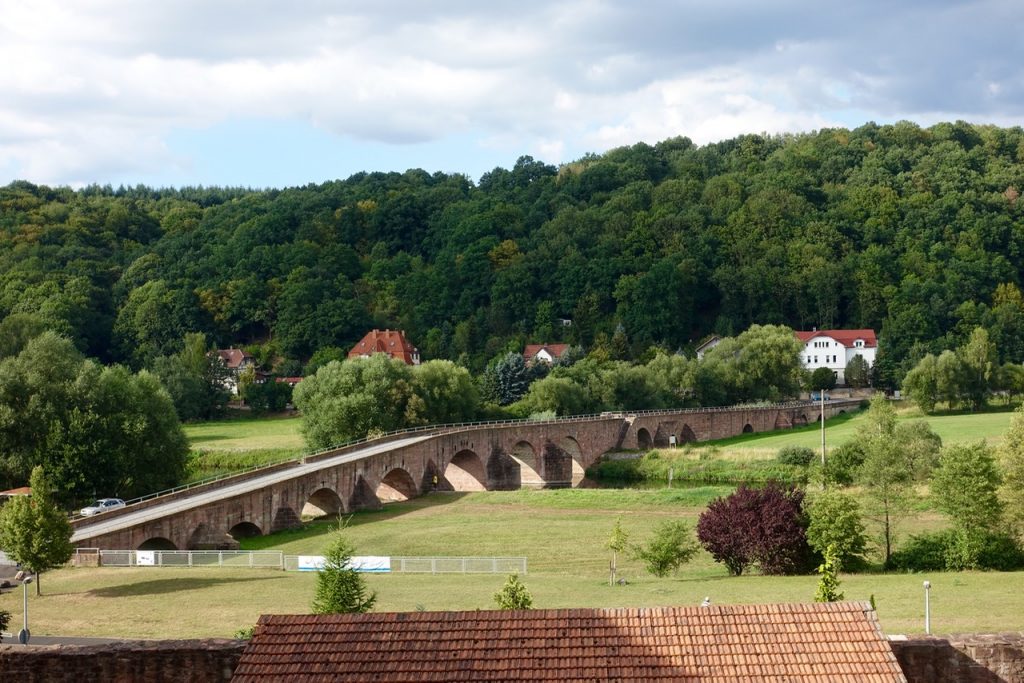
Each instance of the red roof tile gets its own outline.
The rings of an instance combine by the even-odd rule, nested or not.
[[[251,354],[239,349],[231,348],[227,349],[219,349],[217,352],[224,362],[226,367],[230,369],[236,369],[240,368],[244,360],[254,358]]]
[[[263,615],[234,673],[233,682],[284,680],[295,681],[559,681],[733,681],[748,680],[804,682],[846,680],[906,681],[867,603],[846,603],[609,609],[387,613],[355,615]]]
[[[856,340],[864,340],[864,348],[870,348],[877,347],[877,339],[874,330],[868,329],[855,329],[851,330],[828,330],[806,331],[795,331],[795,334],[800,341],[805,343],[816,337],[828,337],[840,343],[845,347],[853,347]]]
[[[534,359],[539,352],[546,349],[553,358],[557,359],[561,357],[570,346],[567,344],[532,344],[526,346],[523,355],[527,361]]]
[[[385,353],[394,359],[401,360],[407,364],[412,365],[420,364],[418,351],[406,338],[403,331],[397,330],[387,330],[382,331],[375,329],[369,332],[352,348],[347,357],[351,359],[369,356],[375,353]]]

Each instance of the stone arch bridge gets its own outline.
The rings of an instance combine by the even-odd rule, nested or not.
[[[380,507],[382,503],[406,500],[433,490],[474,491],[577,486],[585,470],[609,450],[651,448],[801,426],[820,419],[821,405],[804,402],[769,406],[617,413],[543,421],[515,421],[425,428],[325,452],[221,480],[144,499],[100,516],[74,520],[72,541],[76,546],[109,549],[209,549],[237,547],[239,538],[270,533],[300,525],[303,517],[333,515]],[[830,417],[857,407],[857,400],[827,402],[824,415]]]

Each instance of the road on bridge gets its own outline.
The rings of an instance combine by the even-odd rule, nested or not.
[[[404,447],[434,438],[435,434],[429,433],[368,446],[355,451],[309,463],[297,464],[293,467],[182,498],[147,507],[136,512],[128,512],[107,520],[102,519],[102,514],[95,522],[77,528],[70,539],[72,543],[78,543],[86,539],[117,531],[220,500],[251,492],[299,476]]]

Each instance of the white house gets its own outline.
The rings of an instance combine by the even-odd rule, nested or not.
[[[853,330],[826,330],[796,331],[795,335],[805,345],[800,357],[804,368],[812,371],[823,366],[835,371],[838,383],[845,384],[845,370],[847,365],[854,356],[861,355],[870,367],[874,366],[877,350],[877,340],[875,332],[869,329],[857,329]]]
[[[569,344],[532,344],[526,346],[523,355],[527,364],[532,364],[538,362],[543,362],[550,365],[560,358],[569,348]]]

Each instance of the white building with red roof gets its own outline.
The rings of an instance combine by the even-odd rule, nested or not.
[[[532,344],[526,346],[523,355],[527,364],[531,364],[537,362],[544,362],[551,365],[563,355],[570,346],[567,344]]]
[[[835,371],[838,383],[845,384],[845,371],[848,363],[857,355],[862,356],[870,368],[874,366],[878,346],[875,332],[870,329],[836,330],[816,330],[809,331],[795,331],[795,335],[805,345],[801,355],[801,361],[805,369],[812,371],[823,366]]]

